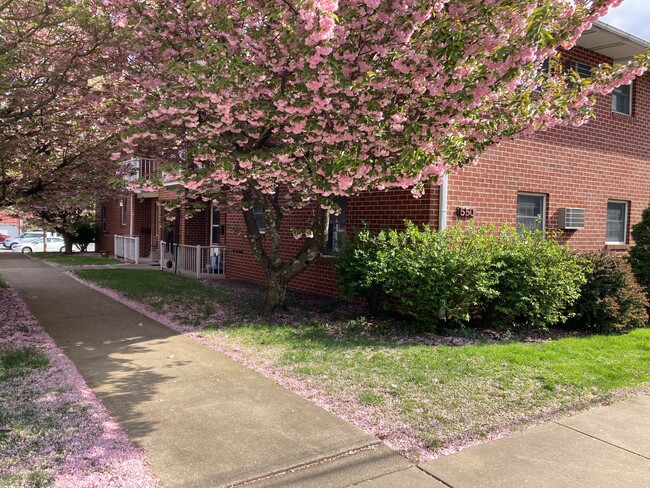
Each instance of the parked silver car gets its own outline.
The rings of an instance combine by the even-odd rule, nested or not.
[[[43,252],[46,250],[49,252],[65,252],[65,246],[64,239],[61,237],[52,236],[54,237],[47,237],[46,247],[44,244],[44,239],[42,238],[25,241],[21,241],[20,243],[15,243],[12,247],[12,251],[25,253],[38,252]]]
[[[26,241],[44,237],[43,236],[43,230],[31,230],[25,232],[17,237],[11,237],[13,238],[5,239],[2,244],[5,248],[12,249],[14,245],[18,244],[22,241]],[[49,237],[53,233],[48,233]]]

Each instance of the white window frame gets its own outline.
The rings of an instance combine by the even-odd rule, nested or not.
[[[253,206],[252,209],[255,220],[258,228],[258,232],[261,234],[265,234],[266,228],[266,222],[264,218],[264,210],[259,199],[256,198],[253,202]]]
[[[126,200],[125,198],[120,200],[121,221],[121,225],[126,225],[127,217],[127,198]]]
[[[627,85],[620,85],[623,86],[629,86],[629,94],[627,106],[627,111],[620,112],[622,111],[615,110],[614,105],[615,93],[616,92],[612,91],[612,112],[623,115],[631,116],[633,107],[633,82],[631,82]]]
[[[330,214],[328,227],[326,230],[327,234],[321,255],[326,256],[336,256],[340,254],[345,243],[341,238],[341,237],[345,235],[347,224],[348,201],[347,197],[336,197],[336,201],[340,207],[340,212],[338,215]]]
[[[517,192],[517,196],[515,216],[517,224],[517,228],[519,228],[520,224],[518,221],[519,217],[518,211],[519,207],[518,201],[520,196],[529,196],[540,197],[542,198],[541,213],[541,222],[542,226],[541,231],[543,234],[546,230],[546,213],[547,199],[547,195],[543,193],[521,192]]]
[[[621,200],[613,200],[611,199],[607,201],[607,210],[609,210],[609,203],[624,204],[625,207],[623,217],[623,241],[609,241],[607,234],[607,228],[608,218],[606,212],[606,218],[605,225],[606,223],[605,236],[605,245],[622,245],[627,244],[628,235],[628,231],[627,227],[628,225],[629,201]]]

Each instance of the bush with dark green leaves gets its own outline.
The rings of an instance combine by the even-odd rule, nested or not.
[[[73,239],[74,244],[77,245],[82,252],[86,251],[90,243],[95,242],[97,237],[97,227],[95,222],[87,220],[81,220],[74,225],[74,231],[75,235]]]
[[[553,237],[507,227],[481,226],[455,226],[438,233],[425,226],[421,229],[407,221],[404,231],[391,230],[374,233],[365,228],[352,237],[335,270],[344,296],[393,305],[403,314],[435,327],[440,317],[463,324],[479,320],[488,325],[509,328],[520,326],[543,328],[568,319],[567,310],[578,297],[580,288],[585,278],[580,258],[566,248],[557,244]]]
[[[647,308],[648,302],[641,287],[636,282],[630,266],[623,258],[606,251],[583,254],[588,263],[587,282],[582,286],[580,298],[573,307],[574,317],[569,321],[568,325],[573,328],[584,331],[600,333],[612,333],[647,326],[648,320]]]
[[[631,248],[629,252],[629,261],[633,273],[638,283],[645,291],[647,297],[650,297],[650,206],[643,211],[641,221],[635,224],[632,228],[632,236],[635,243]]]

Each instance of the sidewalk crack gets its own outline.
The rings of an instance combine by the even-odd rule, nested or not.
[[[602,439],[573,427],[564,424],[559,421],[554,421],[555,424],[573,431],[591,438],[595,440],[635,455],[650,461],[650,457],[638,453],[626,448],[620,446],[608,441]]]

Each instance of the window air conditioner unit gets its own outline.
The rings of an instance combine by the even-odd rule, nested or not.
[[[559,228],[563,230],[569,230],[584,229],[585,223],[585,210],[577,208],[559,208]]]

